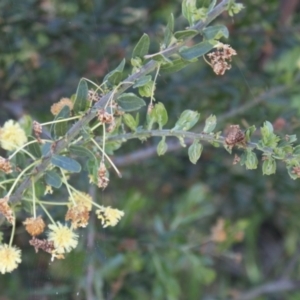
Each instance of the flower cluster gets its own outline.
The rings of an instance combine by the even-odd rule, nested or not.
[[[3,275],[4,274],[8,272],[12,272],[15,268],[16,269],[18,265],[21,261],[21,250],[14,246],[11,246],[7,244],[1,244],[0,247],[0,271]]]
[[[101,206],[99,210],[96,210],[97,217],[101,220],[101,222],[104,228],[110,226],[116,226],[117,224],[124,215],[124,212],[117,209],[114,209],[109,206],[110,207],[107,207]]]
[[[0,144],[3,149],[10,151],[15,150],[24,145],[27,141],[27,137],[24,130],[21,127],[18,123],[12,120],[8,120],[10,121],[5,122],[3,127],[1,128],[0,129]]]
[[[9,197],[5,197],[1,199],[0,200],[0,214],[3,214],[5,218],[6,218],[9,223],[14,224],[15,220],[15,217],[13,211],[8,204]]]
[[[64,106],[68,106],[72,111],[73,107],[74,106],[72,101],[68,98],[62,98],[59,102],[55,103],[51,106],[51,112],[53,115],[57,115],[63,108]]]
[[[105,165],[104,162],[101,162],[99,167],[98,170],[98,187],[104,189],[107,187],[109,181],[108,177],[108,173]]]
[[[215,46],[217,50],[211,53],[207,54],[210,60],[210,64],[212,67],[214,72],[218,75],[224,75],[225,71],[230,69],[231,68],[231,64],[230,63],[232,59],[232,56],[237,54],[235,50],[231,48],[231,46],[225,44],[219,43]]]
[[[0,156],[0,170],[7,174],[8,174],[12,172],[12,168],[11,164],[9,160],[4,158]]]
[[[70,203],[68,206],[69,208],[65,216],[65,221],[71,220],[72,228],[85,227],[88,225],[89,215],[90,210],[91,212],[92,206],[92,200],[91,196],[85,193],[80,193],[73,194],[72,196],[72,200],[71,198],[69,199]]]

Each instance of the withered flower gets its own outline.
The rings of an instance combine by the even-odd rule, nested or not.
[[[42,125],[36,121],[33,121],[33,131],[36,138],[39,143],[41,143],[42,142],[40,136],[42,132]]]
[[[32,218],[34,217],[28,218],[22,223],[26,226],[25,227],[26,231],[32,236],[36,236],[39,235],[44,232],[45,226],[46,226],[41,216],[36,217],[38,218]]]
[[[97,113],[97,117],[100,123],[105,124],[109,124],[113,122],[114,121],[114,117],[113,114],[108,113],[105,109],[99,109]]]
[[[5,198],[0,199],[0,213],[3,214],[9,223],[14,224],[15,220],[15,217],[12,209],[9,207],[8,202],[9,198],[7,197],[3,197]]]
[[[11,164],[9,160],[4,158],[0,156],[0,170],[7,174],[8,174],[12,172],[12,168]]]
[[[74,105],[72,101],[68,98],[62,98],[59,102],[55,103],[51,106],[51,112],[53,115],[57,115],[62,109],[64,106],[68,106],[70,109],[71,110],[72,110]]]
[[[109,180],[107,176],[107,172],[108,173],[105,165],[103,161],[101,161],[98,171],[98,187],[101,188],[105,189],[107,187]]]
[[[245,136],[244,132],[240,129],[239,125],[230,125],[228,134],[227,135],[225,139],[225,144],[231,149],[236,145],[238,144],[245,145],[246,141],[245,140]]]
[[[218,75],[224,75],[225,71],[230,69],[231,68],[231,64],[230,63],[232,59],[232,56],[237,54],[235,50],[230,47],[232,46],[225,44],[219,43],[215,46],[216,48],[217,49],[213,52],[206,55],[210,58],[210,64],[213,69],[214,72]]]
[[[88,225],[89,215],[89,211],[86,206],[82,205],[84,204],[79,204],[70,208],[69,208],[66,214],[65,219],[66,221],[71,220],[72,224],[72,228],[75,229],[79,227],[85,227]]]

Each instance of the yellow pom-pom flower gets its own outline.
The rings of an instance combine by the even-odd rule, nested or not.
[[[63,225],[59,222],[57,222],[57,226],[53,224],[49,225],[50,231],[48,234],[48,240],[53,242],[55,247],[56,253],[65,253],[69,252],[77,246],[78,242],[78,234],[74,233],[68,226]]]
[[[18,123],[12,120],[8,120],[10,121],[5,122],[3,127],[1,128],[0,129],[0,143],[2,148],[6,150],[11,151],[16,149],[24,145],[27,141],[27,137],[24,130],[21,127]]]
[[[6,244],[2,244],[1,246],[0,244],[0,272],[3,274],[10,272],[11,272],[18,267],[18,265],[21,261],[21,250],[14,246],[10,246]]]

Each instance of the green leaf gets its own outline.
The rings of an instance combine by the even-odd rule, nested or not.
[[[45,180],[46,184],[51,186],[57,188],[57,189],[61,187],[62,183],[61,177],[57,174],[57,172],[53,170],[50,170],[45,172]]]
[[[275,148],[280,140],[280,138],[276,135],[273,132],[273,127],[271,123],[267,121],[266,121],[261,129],[262,140],[259,141],[259,143],[263,146],[268,147]]]
[[[167,74],[174,73],[179,71],[188,65],[191,64],[192,61],[187,61],[180,58],[178,59],[173,60],[171,64],[163,65],[162,64],[161,71],[163,74]]]
[[[138,79],[136,83],[133,86],[133,88],[141,87],[145,85],[150,81],[151,81],[152,77],[151,75],[148,75],[144,76]]]
[[[68,129],[68,125],[67,122],[63,121],[63,122],[54,123],[51,125],[50,132],[52,137],[56,139],[57,138],[65,135]],[[54,121],[62,120],[68,118],[70,115],[70,107],[66,105],[66,106],[63,107],[59,113],[55,116]]]
[[[251,169],[255,169],[257,168],[258,162],[256,154],[250,150],[247,150],[246,153],[246,159],[245,164],[246,168],[250,170]]]
[[[163,129],[161,128],[167,123],[168,119],[168,114],[166,109],[165,108],[164,104],[160,102],[158,102],[154,107],[154,111],[156,122],[158,123],[159,127],[159,129]]]
[[[190,60],[197,58],[204,55],[212,49],[216,43],[211,41],[204,41],[202,42],[197,44],[191,47],[186,47],[179,50],[179,54],[183,59]]]
[[[132,58],[138,57],[142,58],[147,54],[148,54],[150,44],[150,40],[148,35],[147,34],[143,34],[143,35],[138,42],[134,49],[132,54]]]
[[[18,121],[18,122],[24,131],[25,131],[26,135],[27,136],[31,135],[32,131],[32,122],[33,124],[32,118],[28,115],[26,114],[22,116]]]
[[[128,112],[129,111],[133,111],[137,110],[146,105],[145,101],[141,98],[132,93],[124,93],[118,97],[116,101],[123,110]]]
[[[135,119],[134,118],[131,114],[125,114],[122,116],[125,123],[132,131],[135,131],[137,126],[139,125],[137,124]]]
[[[193,16],[196,10],[196,1],[194,0],[183,0],[182,5],[182,13],[184,17],[188,20],[190,26],[194,25],[193,24]]]
[[[47,142],[43,144],[41,149],[42,153],[42,156],[46,156],[50,151],[51,149],[52,143]]]
[[[116,85],[122,80],[124,67],[125,65],[125,59],[123,59],[119,65],[113,70],[106,75],[103,80],[103,82],[107,82],[106,81],[110,84],[114,86],[115,85]]]
[[[72,144],[69,148],[71,154],[73,154],[79,157],[88,157],[89,159],[96,160],[94,153],[87,148],[83,146],[73,145]]]
[[[202,31],[203,35],[206,40],[218,40],[223,37],[228,38],[229,36],[229,32],[226,26],[222,25],[214,25],[216,26],[211,26],[207,27]]]
[[[164,40],[163,45],[164,43],[164,48],[167,48],[170,44],[172,40],[174,28],[174,16],[175,15],[171,14],[168,20],[167,26],[166,26],[164,34]]]
[[[206,133],[210,133],[215,129],[217,122],[216,116],[215,115],[211,115],[206,119],[205,124],[205,126],[203,132]]]
[[[246,142],[249,142],[251,140],[251,136],[252,136],[256,129],[255,125],[252,125],[252,126],[248,128],[245,132],[245,138]]]
[[[269,158],[263,161],[262,169],[263,171],[263,175],[268,175],[275,174],[276,172],[276,162],[273,158],[269,157]]]
[[[218,0],[213,0],[209,2],[211,3],[210,4],[208,8],[208,12],[211,12],[215,6],[217,1]]]
[[[293,154],[300,157],[300,145],[296,145],[298,146],[294,147],[294,151]]]
[[[85,111],[86,107],[87,109],[88,100],[87,102],[88,96],[88,86],[86,81],[84,80],[86,79],[81,79],[78,85],[75,98],[74,105],[73,109],[75,113],[76,114],[81,111]]]
[[[168,58],[162,54],[159,54],[159,53],[150,57],[152,58],[152,59],[156,61],[161,63],[161,65],[168,64],[172,63],[172,61]]]
[[[165,137],[162,137],[161,141],[158,143],[157,148],[157,152],[158,156],[164,155],[166,152],[168,148],[168,146],[166,142],[165,141]]]
[[[199,142],[199,141],[194,140],[194,141],[190,147],[189,146],[188,153],[190,161],[194,164],[196,164],[200,157],[203,149],[203,147]]]
[[[56,166],[63,169],[73,173],[77,173],[81,171],[81,165],[75,160],[71,158],[64,156],[57,155],[53,155],[52,160],[51,158],[51,163]]]
[[[149,81],[148,83],[143,86],[139,87],[138,90],[140,96],[145,97],[151,97],[153,93],[153,92],[155,89],[155,82],[153,81]]]
[[[196,30],[190,29],[186,29],[188,30],[178,31],[174,33],[174,37],[179,40],[183,40],[194,36],[198,34],[199,32]]]
[[[33,143],[27,146],[28,147],[28,151],[37,158],[40,158],[42,155],[41,149],[40,145],[36,142],[37,143]],[[28,141],[36,141],[36,138],[35,138],[31,136],[29,136],[28,139]]]
[[[181,115],[179,119],[176,123],[174,128],[170,131],[181,130],[186,131],[192,128],[198,121],[200,117],[200,115],[198,112],[189,110],[185,110]]]

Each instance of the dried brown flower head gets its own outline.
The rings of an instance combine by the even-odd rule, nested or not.
[[[33,121],[33,131],[36,138],[39,143],[41,143],[42,142],[40,138],[40,136],[42,132],[42,125],[36,121]]]
[[[89,90],[88,93],[88,101],[91,101],[96,102],[100,100],[101,99],[101,95],[95,91],[93,90]]]
[[[0,199],[0,213],[3,214],[9,223],[14,224],[15,220],[15,217],[12,209],[9,207],[8,202],[9,198],[7,197],[3,197],[5,198]]]
[[[55,242],[44,239],[43,240],[39,239],[34,236],[33,236],[29,243],[31,245],[35,248],[36,253],[38,253],[39,248],[40,249],[48,253],[53,254],[51,253],[55,250],[54,243]]]
[[[212,67],[214,72],[218,75],[224,75],[225,71],[230,69],[231,68],[231,64],[230,63],[232,59],[232,56],[237,54],[235,50],[230,47],[232,46],[225,44],[219,43],[216,45],[216,49],[214,52],[207,54],[210,60],[210,64]]]
[[[73,102],[68,98],[62,98],[59,102],[55,103],[51,106],[51,112],[53,115],[57,115],[63,108],[65,106],[69,106],[70,110],[74,109],[73,108]]]
[[[114,116],[106,111],[105,109],[99,109],[97,113],[97,117],[100,123],[105,124],[109,124],[113,122],[114,120]]]
[[[212,241],[221,243],[222,242],[226,241],[227,237],[227,234],[225,230],[225,223],[224,219],[218,219],[218,220],[215,226],[212,227],[211,232],[211,237]]]
[[[45,226],[46,226],[41,216],[36,217],[38,218],[27,218],[23,223],[25,226],[26,231],[32,236],[36,236],[44,232]]]
[[[105,165],[104,162],[101,161],[98,171],[98,187],[101,188],[105,189],[107,187],[109,180],[107,176],[107,170]]]
[[[8,174],[12,172],[12,167],[9,160],[4,158],[0,156],[0,170],[7,174]]]
[[[88,208],[84,205],[83,204],[79,204],[70,208],[69,208],[66,214],[65,219],[66,221],[71,220],[72,224],[72,228],[75,229],[79,227],[86,227],[88,224],[89,216],[89,212]]]
[[[244,132],[240,129],[239,125],[230,125],[228,133],[225,139],[225,143],[229,148],[233,148],[236,144],[240,144],[244,145],[245,143],[245,136]]]

